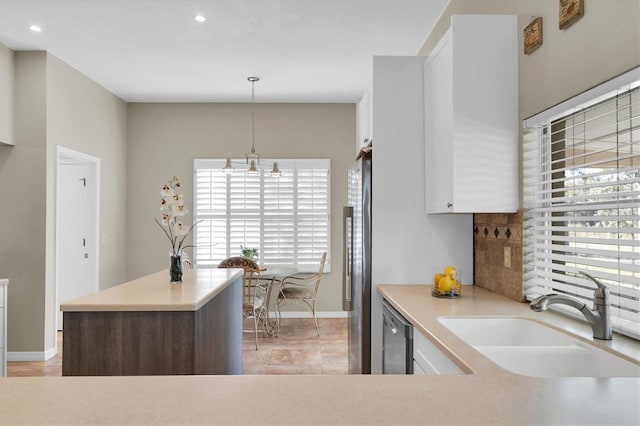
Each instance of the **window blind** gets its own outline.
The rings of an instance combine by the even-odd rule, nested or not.
[[[219,159],[199,159],[194,161],[194,219],[203,221],[195,228],[194,260],[198,266],[215,266],[223,259],[240,254],[240,245],[258,249],[260,263],[273,266],[292,266],[302,271],[316,271],[323,252],[330,250],[330,159],[277,160],[282,174],[279,178],[272,177],[268,169],[256,175],[247,174],[245,169],[238,168],[228,175],[221,170],[226,161]],[[328,262],[324,271],[331,271]],[[267,165],[273,160],[261,160]]]
[[[564,112],[538,123],[528,121],[523,144],[523,177],[525,214],[524,233],[524,289],[526,297],[531,300],[541,294],[562,293],[575,297],[592,306],[594,289],[593,282],[579,275],[578,271],[586,271],[608,286],[612,297],[612,323],[615,330],[640,339],[640,90],[637,83],[631,83],[595,100],[569,107]],[[559,305],[553,305],[577,317],[582,318],[578,311]]]

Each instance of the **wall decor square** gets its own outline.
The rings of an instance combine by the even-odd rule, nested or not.
[[[559,0],[559,29],[566,29],[574,23],[584,15],[584,0]]]
[[[542,21],[542,17],[537,17],[525,28],[523,33],[524,53],[527,55],[531,53],[541,46],[543,42]]]

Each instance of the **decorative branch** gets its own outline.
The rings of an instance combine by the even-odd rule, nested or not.
[[[194,228],[200,221],[194,224],[187,229],[182,223],[178,221],[178,217],[185,216],[188,212],[183,202],[183,196],[176,191],[180,188],[180,180],[174,175],[163,187],[161,191],[161,205],[160,209],[163,213],[162,221],[154,219],[161,228],[171,243],[172,255],[177,256],[187,247],[183,247],[184,241]]]

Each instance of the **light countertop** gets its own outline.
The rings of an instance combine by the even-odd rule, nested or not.
[[[593,339],[591,325],[553,311],[535,312],[530,309],[528,303],[519,303],[476,286],[462,286],[462,297],[452,299],[431,297],[431,286],[405,286],[383,285],[378,287],[378,293],[386,299],[401,313],[423,334],[451,357],[466,372],[496,374],[496,366],[486,358],[458,338],[437,320],[439,316],[497,315],[506,316],[515,316],[545,323],[563,331],[568,332],[605,350],[613,352],[631,361],[640,362],[640,342],[622,335],[615,333],[613,339],[608,341]]]
[[[203,269],[188,269],[183,272],[183,283],[171,283],[168,270],[161,271],[70,301],[61,304],[60,309],[65,312],[110,311],[194,311],[199,309],[237,278],[242,279],[242,270],[236,269],[201,268]]]
[[[0,378],[0,424],[255,424],[270,425],[305,424],[328,425],[346,424],[375,425],[543,425],[547,424],[640,425],[640,378],[595,379],[591,378],[540,379],[511,374],[480,358],[478,353],[443,329],[435,328],[433,332],[442,346],[455,353],[473,373],[462,375],[434,376],[379,375],[289,376],[190,376]],[[428,286],[383,286],[379,289],[415,323],[420,332],[436,325],[438,315],[460,315],[491,314],[520,315],[528,306],[479,289],[465,287],[457,304],[450,300],[431,298]]]
[[[7,285],[9,284],[9,280],[5,278],[0,278],[0,285]]]

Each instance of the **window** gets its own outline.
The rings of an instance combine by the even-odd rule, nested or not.
[[[592,306],[594,286],[589,280],[579,275],[578,271],[586,271],[609,287],[612,298],[612,321],[614,330],[638,338],[640,334],[640,90],[637,80],[640,76],[640,68],[636,70],[556,107],[525,122],[525,138],[523,147],[525,227],[524,272],[525,293],[528,299],[547,293],[564,293],[575,297]],[[567,308],[566,312],[581,317],[578,311]]]
[[[270,170],[263,170],[257,175],[246,174],[246,168],[236,168],[232,174],[222,172],[226,160],[212,159],[194,161],[195,202],[194,215],[196,221],[202,221],[195,229],[194,256],[196,264],[214,266],[227,257],[240,255],[240,245],[258,249],[260,263],[273,266],[293,266],[302,271],[316,272],[323,252],[330,251],[330,159],[277,160],[282,173],[281,177],[271,177]],[[273,160],[263,160],[263,164],[271,164]],[[325,270],[330,271],[328,263]]]

